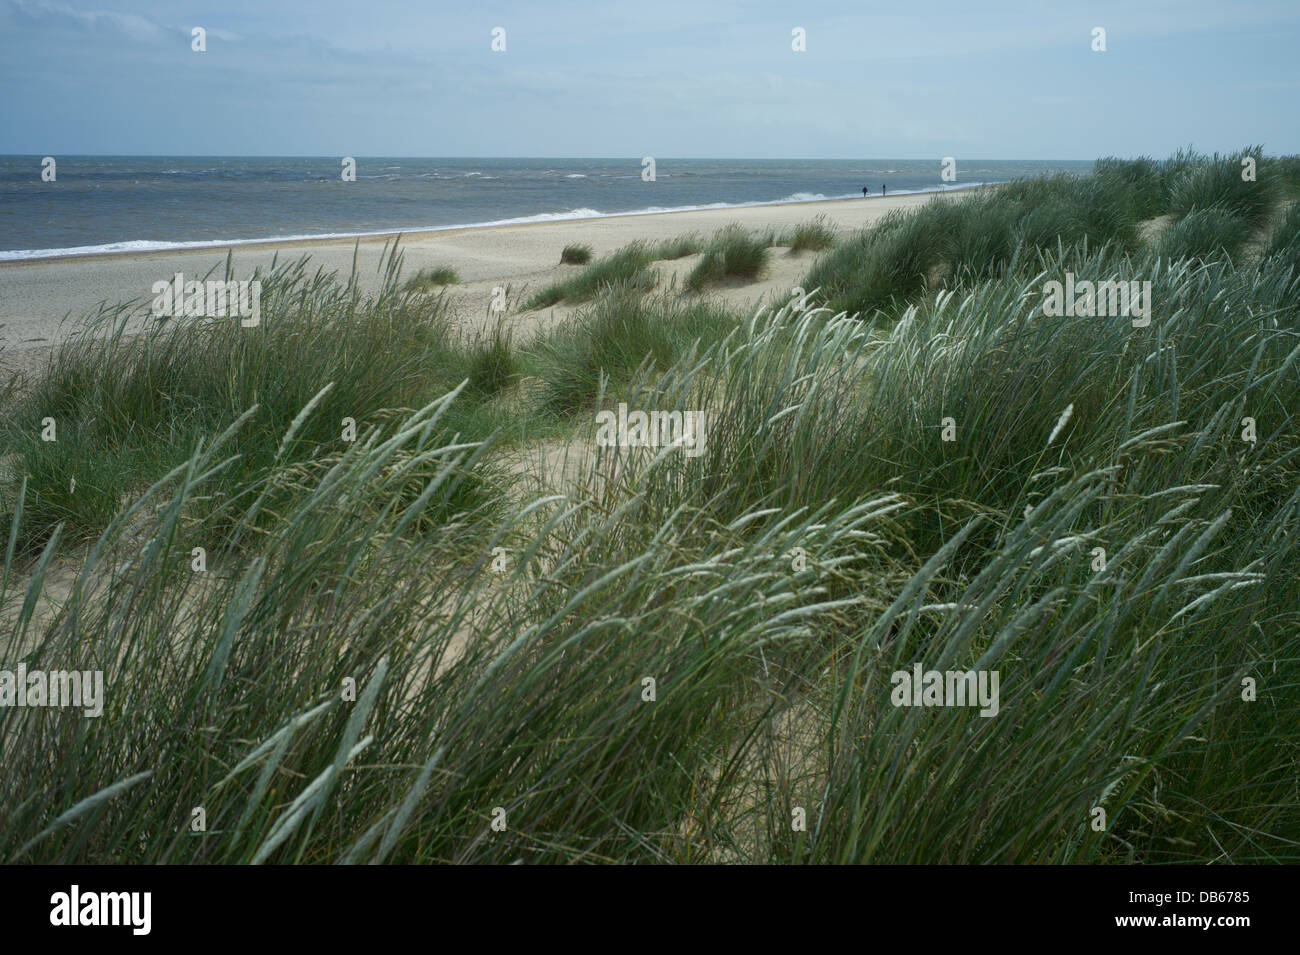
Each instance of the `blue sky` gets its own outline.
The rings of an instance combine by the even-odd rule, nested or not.
[[[1092,159],[1100,155],[1166,155],[1183,145],[1222,152],[1262,141],[1269,153],[1300,152],[1300,5],[1296,0],[1124,0],[1120,3],[1043,0],[770,3],[715,0],[448,2],[226,0],[220,3],[179,0],[0,0],[0,153],[38,154],[687,157]],[[191,28],[207,30],[207,53],[191,51]],[[1106,28],[1107,52],[1091,50],[1093,27]],[[792,51],[791,30],[806,30],[807,52]],[[506,30],[506,52],[493,53],[491,30]]]

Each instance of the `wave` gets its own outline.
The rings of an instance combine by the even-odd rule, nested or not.
[[[722,209],[759,207],[828,201],[861,200],[859,193],[829,196],[818,193],[798,192],[780,199],[734,203],[721,202],[671,207],[652,206],[626,211],[602,211],[585,207],[559,212],[448,225],[382,229],[362,232],[293,234],[254,238],[175,241],[138,239],[96,245],[28,250],[0,250],[0,261],[18,261],[57,257],[139,252],[172,251],[277,243],[338,239],[355,239],[400,234],[410,234],[538,223]],[[954,191],[988,184],[981,182],[970,182],[935,188],[891,191],[890,195],[911,195]]]

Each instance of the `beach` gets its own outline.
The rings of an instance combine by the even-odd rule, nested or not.
[[[709,234],[734,222],[749,230],[784,230],[822,215],[841,235],[873,223],[892,211],[917,208],[933,198],[932,194],[910,195],[617,216],[401,234],[405,276],[424,268],[451,267],[461,280],[446,293],[458,323],[470,327],[486,320],[494,288],[508,287],[508,316],[526,329],[531,324],[540,327],[567,314],[564,307],[523,314],[515,306],[524,295],[552,281],[576,273],[582,267],[559,264],[561,249],[572,243],[589,244],[597,258],[637,240],[661,241],[692,232]],[[354,253],[363,291],[379,286],[378,267],[385,247],[397,233],[366,237],[239,244],[230,247],[70,256],[0,263],[0,362],[10,367],[32,366],[102,304],[137,303],[137,313],[148,309],[155,281],[170,281],[178,271],[188,280],[223,272],[229,248],[237,278],[248,278],[256,267],[310,255],[310,266],[347,277],[353,266]],[[765,276],[756,283],[722,287],[714,292],[732,304],[757,304],[778,292],[783,299],[806,271],[813,254],[794,255],[774,254]],[[680,279],[700,257],[695,255],[659,264],[662,285]]]
[[[1300,858],[1300,130],[1293,118],[1300,4],[1202,5],[1191,18],[1152,4],[938,4],[914,11],[852,5],[584,4],[187,4],[0,1],[0,61],[15,81],[0,135],[0,862],[14,874],[6,938],[63,926],[182,939],[194,931],[187,898],[235,898],[225,935],[337,944],[373,908],[396,928],[427,923],[428,882],[411,865],[903,866],[962,881],[965,907],[994,909],[1023,934],[1285,924],[1268,872]],[[894,881],[884,905],[896,922],[925,924],[945,897]],[[321,865],[348,912],[313,916]],[[1158,866],[1179,891],[1132,883],[1131,866]],[[303,914],[266,930],[260,903]],[[242,867],[258,867],[250,921]]]
[[[1103,161],[1089,176],[1016,180],[935,202],[926,193],[459,226],[402,234],[402,261],[391,260],[394,234],[110,252],[0,264],[9,375],[0,374],[0,525],[9,529],[0,598],[0,705],[15,770],[0,780],[0,801],[18,814],[0,836],[0,856],[17,860],[144,863],[383,862],[1036,863],[1278,861],[1259,840],[1297,832],[1291,752],[1300,704],[1280,667],[1300,655],[1296,607],[1300,287],[1300,161],[1261,157],[1257,182],[1242,178],[1242,155]],[[1160,767],[1160,802],[1178,813],[1148,834],[1107,794],[1140,763]],[[109,792],[116,805],[62,832],[68,802]],[[190,839],[176,809],[203,808],[216,839]],[[154,295],[180,283],[184,319],[153,315]],[[126,326],[100,321],[69,339],[101,301]],[[79,789],[52,791],[50,766]],[[1106,814],[1124,840],[1101,841]],[[802,289],[819,308],[791,307]]]

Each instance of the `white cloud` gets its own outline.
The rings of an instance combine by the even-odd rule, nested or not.
[[[163,39],[169,32],[158,24],[138,14],[104,10],[80,10],[64,4],[54,3],[47,0],[9,0],[10,6],[23,17],[49,25],[63,24],[72,27],[98,31],[106,29],[113,30],[140,42],[151,42]]]

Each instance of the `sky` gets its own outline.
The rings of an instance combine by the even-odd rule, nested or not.
[[[1165,156],[1184,146],[1223,152],[1261,143],[1269,154],[1300,153],[1300,2],[1296,0],[1131,0],[1092,2],[1067,0],[778,2],[714,0],[464,2],[371,0],[226,0],[220,3],[183,0],[0,0],[0,154],[474,157],[876,158],[1093,159],[1099,156]],[[206,52],[192,50],[194,27],[206,30]],[[1095,27],[1105,29],[1105,51],[1093,50]],[[492,50],[495,28],[504,30],[504,51]],[[795,51],[794,30],[802,30],[807,49]]]

